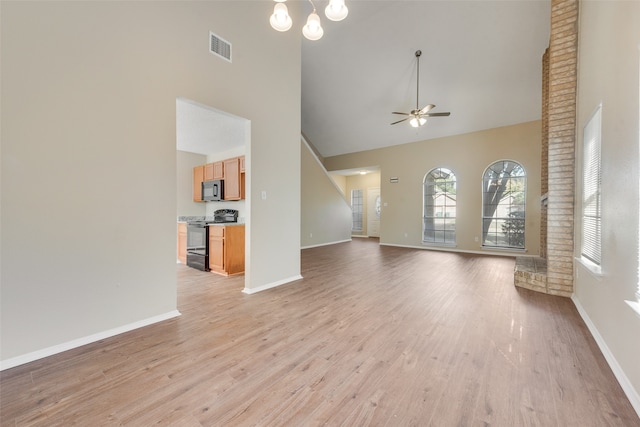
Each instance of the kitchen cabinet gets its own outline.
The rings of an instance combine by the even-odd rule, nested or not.
[[[183,264],[186,264],[186,257],[187,235],[187,223],[178,223],[178,261]]]
[[[241,156],[239,157],[240,163],[240,171],[241,173],[245,173],[245,156]]]
[[[244,273],[245,242],[245,229],[244,225],[223,226],[219,225],[209,225],[209,268],[211,272],[226,276]]]
[[[205,165],[204,166],[204,181],[209,181],[214,179],[214,170],[213,163],[209,163]]]
[[[215,162],[204,165],[204,181],[216,180],[224,178],[224,172],[223,161],[218,161],[220,162]]]
[[[224,165],[222,161],[218,161],[213,163],[213,179],[216,180],[220,179],[224,179]]]
[[[202,202],[202,183],[204,180],[204,165],[200,165],[193,168],[193,202]]]
[[[242,198],[241,183],[240,160],[238,157],[230,159],[224,160],[224,170],[225,174],[224,183],[224,200],[239,200]]]

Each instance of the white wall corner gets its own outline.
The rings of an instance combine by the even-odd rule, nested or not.
[[[245,287],[242,292],[246,294],[253,294],[283,285],[297,280],[303,279],[302,275],[297,275],[289,278],[270,283],[254,288]]]
[[[625,394],[638,415],[640,418],[640,395],[629,380],[613,354],[602,337],[575,295],[574,293],[571,298],[575,305],[578,311],[603,354]]]
[[[108,338],[146,326],[176,317],[182,315],[177,309],[169,312],[156,316],[98,333],[39,350],[5,360],[0,361],[0,371],[8,369],[50,356],[85,345]]]

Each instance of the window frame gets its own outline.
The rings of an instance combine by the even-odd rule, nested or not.
[[[456,196],[457,191],[457,178],[453,170],[447,167],[441,166],[430,169],[424,176],[422,184],[422,193],[423,197],[422,204],[423,209],[422,214],[422,243],[426,245],[447,246],[456,246],[457,242],[456,224],[457,220],[457,197],[450,198],[450,195]],[[448,176],[444,181],[444,191],[440,191],[440,195],[444,197],[444,204],[438,204],[434,201],[432,205],[428,206],[427,202],[429,197],[436,198],[436,174]],[[433,193],[428,193],[429,187],[428,179],[431,177],[435,178],[432,182]],[[437,215],[435,209],[439,207],[442,208],[440,217]],[[434,228],[428,230],[427,227],[428,222],[432,223]],[[433,232],[432,238],[427,238],[427,232]],[[433,209],[431,215],[427,215],[428,208]],[[451,188],[455,191],[451,194],[447,188]],[[450,205],[446,202],[449,200],[454,200]],[[439,228],[434,224],[439,223]],[[442,238],[438,238],[439,234]]]
[[[527,172],[522,163],[511,159],[501,159],[493,162],[484,169],[482,176],[481,185],[482,189],[481,200],[482,217],[481,222],[481,247],[485,249],[519,251],[526,251],[526,209],[527,187]],[[509,202],[508,205],[501,203],[506,197],[510,197],[513,201],[513,196],[500,196],[499,200],[493,204],[495,207],[491,216],[487,216],[486,203],[486,198],[488,193],[487,189],[490,181],[498,178],[488,178],[487,175],[489,171],[495,170],[494,166],[502,163],[503,172],[505,169],[505,163],[511,163],[514,165],[511,169],[512,172],[517,167],[522,171],[522,175],[512,176],[508,176],[509,183],[505,185],[504,190],[506,186],[511,187],[511,180],[522,180],[522,189],[517,192],[522,194],[521,199],[521,203],[515,203]],[[506,244],[498,244],[498,238],[501,234],[505,234],[504,230],[505,224],[509,224],[509,222],[523,225],[519,228],[516,227],[516,233],[506,233],[509,242]],[[494,220],[496,230],[494,233],[496,244],[487,244],[490,229]],[[510,212],[505,216],[495,216],[500,208],[504,209],[507,208]],[[511,244],[512,237],[516,242],[522,240],[522,246]],[[515,212],[521,212],[523,216],[512,217],[508,216]],[[521,209],[517,211],[512,211],[514,206],[521,206]],[[497,230],[499,225],[502,230],[499,234]],[[485,232],[485,224],[489,221],[487,226]],[[517,231],[521,229],[522,232]]]
[[[583,128],[582,147],[582,178],[581,233],[580,256],[581,261],[596,273],[600,273],[602,264],[602,143],[602,102],[596,108]]]

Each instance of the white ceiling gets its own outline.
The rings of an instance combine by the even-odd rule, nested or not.
[[[176,132],[177,150],[207,155],[227,151],[244,145],[246,140],[246,125],[247,120],[196,102],[183,98],[177,98],[176,103]]]
[[[316,1],[324,30],[324,38],[314,42],[302,39],[302,132],[324,157],[480,130],[541,119],[541,59],[549,40],[550,0],[459,1],[455,0],[373,1],[346,0],[350,15],[342,22],[331,22],[321,12],[329,1]],[[437,105],[433,112],[451,111],[451,116],[431,118],[423,128],[414,129],[406,122],[391,126],[390,123],[404,117],[390,114],[394,111],[409,111],[416,107],[416,50],[421,50],[420,67],[420,108],[429,103]],[[308,3],[300,6],[305,17],[312,9]],[[295,20],[292,30],[298,31],[304,18]]]
[[[324,37],[318,41],[302,40],[302,131],[308,141],[325,157],[486,129],[541,119],[541,58],[549,41],[550,0],[441,0],[406,0],[402,1],[348,0],[349,16],[342,22],[330,22],[322,12],[328,1],[315,0],[324,30]],[[179,150],[205,154],[226,151],[244,145],[246,138],[246,119],[179,97],[177,101],[177,146]],[[421,50],[420,67],[420,108],[430,103],[436,105],[432,112],[450,111],[452,116],[431,118],[425,126],[414,130],[405,122],[391,126],[390,123],[404,117],[390,114],[394,111],[409,111],[416,107],[416,50]],[[305,0],[300,6],[302,16],[294,19],[293,31],[299,31],[312,7]],[[264,9],[267,17],[271,11],[270,5]]]

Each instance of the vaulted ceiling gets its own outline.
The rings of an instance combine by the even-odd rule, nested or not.
[[[470,1],[447,0],[383,1],[346,0],[350,15],[342,22],[330,22],[321,12],[329,1],[315,1],[324,27],[324,37],[317,41],[302,40],[302,132],[324,157],[481,130],[541,119],[541,59],[549,40],[550,0]],[[422,128],[413,128],[406,122],[390,126],[391,122],[398,120],[403,116],[391,115],[392,111],[409,111],[416,107],[416,50],[421,50],[419,103],[421,108],[427,104],[436,104],[432,112],[451,111],[451,116],[431,118]],[[307,1],[301,5],[303,17],[294,21],[293,31],[298,31],[312,7]]]

